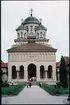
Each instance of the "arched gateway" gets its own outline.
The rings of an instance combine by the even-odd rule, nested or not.
[[[34,64],[29,64],[28,67],[28,80],[33,77],[37,78],[36,77],[36,65]]]

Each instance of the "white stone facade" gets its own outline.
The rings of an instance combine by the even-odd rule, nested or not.
[[[26,52],[28,51],[25,52],[23,48],[23,51],[8,52],[8,82],[24,82],[28,81],[28,66],[31,64],[35,65],[36,69],[36,81],[46,81],[48,83],[55,83],[56,81],[56,53],[55,49],[54,51],[47,50],[49,51],[43,51],[43,50],[42,48],[39,53],[39,51],[34,51],[37,50],[35,49],[33,49],[35,50],[31,52],[30,51]],[[51,46],[48,43],[48,41],[50,40],[46,39],[46,33],[47,29],[34,17],[33,18],[31,13],[31,17],[26,18],[24,22],[16,29],[17,33],[17,39],[15,39],[15,45],[12,46],[12,48],[17,46],[17,47],[23,44],[23,47],[25,43],[25,47],[28,42],[28,44],[30,43],[38,43],[38,44],[42,45],[43,43],[44,47],[45,47],[45,46],[49,48]],[[12,66],[15,66],[16,68],[17,73],[17,77],[16,79],[12,79]],[[24,78],[22,79],[19,78],[19,73],[21,64],[24,68]],[[50,78],[48,78],[48,69],[50,65],[52,69],[52,77]],[[44,68],[44,73],[45,77],[43,78],[41,78],[42,73],[40,71],[41,66],[45,67]],[[34,48],[38,47],[37,46],[37,44],[36,45],[36,47]],[[28,32],[27,30],[28,28]]]
[[[30,64],[34,64],[36,67],[36,75],[37,81],[48,81],[52,80],[53,82],[56,81],[56,56],[54,52],[35,52],[29,53],[31,52],[27,52],[25,53],[9,53],[8,56],[8,62],[9,60],[8,65],[8,74],[9,72],[8,80],[9,82],[13,81],[14,82],[18,82],[16,81],[21,82],[28,81],[28,65]],[[21,78],[17,79],[19,78],[15,79],[12,79],[12,74],[11,76],[12,72],[12,66],[15,65],[17,70],[19,70],[19,68],[22,64],[24,67],[24,79],[19,79]],[[40,66],[43,65],[46,71],[47,69],[48,71],[48,66],[51,65],[52,67],[52,78],[50,79],[47,78],[47,72],[45,72],[45,78],[44,79],[40,79]]]

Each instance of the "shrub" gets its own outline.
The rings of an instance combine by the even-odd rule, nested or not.
[[[56,85],[53,86],[56,88]]]
[[[8,87],[10,85],[6,82],[2,82],[1,86],[4,87]]]
[[[2,87],[1,92],[1,94],[6,95],[16,95],[27,85],[23,84],[22,85],[20,84],[18,85],[9,85],[9,87]]]
[[[60,85],[58,85],[58,88],[60,88]]]
[[[12,94],[11,90],[10,92],[9,90],[7,94],[9,95]]]
[[[54,93],[59,94],[60,94],[60,92],[58,90]]]

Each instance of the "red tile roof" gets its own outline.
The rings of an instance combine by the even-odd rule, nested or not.
[[[22,52],[27,51],[51,51],[56,52],[58,50],[49,46],[44,45],[35,43],[26,43],[28,44],[23,44],[19,46],[11,48],[7,50],[8,52],[19,51],[17,52],[24,51]]]
[[[1,68],[7,68],[8,67],[8,63],[4,63],[1,59]]]

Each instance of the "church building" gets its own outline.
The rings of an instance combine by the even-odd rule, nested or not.
[[[15,39],[14,40],[15,44],[14,45],[13,44],[11,48],[7,50],[8,54],[8,82],[11,83],[13,82],[14,84],[22,82],[26,82],[31,79],[34,78],[35,81],[43,81],[47,83],[48,84],[52,84],[56,83],[56,53],[57,49],[54,48],[48,44],[49,40],[46,36],[47,29],[46,28],[46,27],[42,25],[41,20],[40,21],[35,17],[34,17],[32,13],[33,11],[31,8],[31,13],[29,17],[26,18],[16,30],[17,34],[17,38]]]

